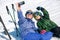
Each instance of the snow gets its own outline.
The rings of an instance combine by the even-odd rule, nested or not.
[[[22,12],[23,10],[23,15],[25,15],[25,12],[30,9],[33,11],[36,11],[35,7],[36,8],[37,6],[41,6],[48,10],[48,11],[50,15],[51,20],[55,22],[59,27],[60,25],[60,0],[36,0],[38,1],[34,0],[0,0],[0,16],[1,16],[6,27],[12,39],[13,40],[21,40],[20,35],[17,37],[16,34],[15,26],[13,22],[12,23],[8,21],[10,20],[11,22],[12,20],[10,16],[9,14],[8,16],[6,9],[6,5],[7,5],[13,17],[13,13],[12,9],[11,4],[14,4],[15,10],[16,22],[18,22],[18,20],[17,15],[15,3],[18,2],[25,1],[25,4],[21,6]],[[1,23],[0,24],[0,40],[9,40],[9,37],[3,33],[4,29]],[[60,40],[59,38],[54,37],[53,36],[51,40]],[[19,28],[18,23],[17,24],[18,30]],[[36,22],[34,19],[33,20]]]

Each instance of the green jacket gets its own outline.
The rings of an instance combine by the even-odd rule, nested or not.
[[[43,11],[44,16],[42,16],[42,17],[39,21],[38,19],[37,25],[40,30],[46,29],[44,30],[49,31],[53,28],[57,27],[57,26],[54,22],[50,20],[48,12],[43,8],[41,8],[42,13]]]

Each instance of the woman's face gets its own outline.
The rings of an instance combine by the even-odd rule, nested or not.
[[[41,18],[42,17],[38,15],[37,17],[36,15],[36,18],[37,20]]]
[[[27,14],[27,16],[26,17],[30,19],[34,18],[33,17],[33,14]]]

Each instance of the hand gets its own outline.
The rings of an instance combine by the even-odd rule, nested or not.
[[[40,8],[39,6],[35,9],[40,10],[41,10],[41,6]]]
[[[21,7],[19,3],[16,3],[16,7],[19,12],[21,9]]]
[[[46,30],[41,30],[40,34],[41,33],[42,34],[46,33]]]

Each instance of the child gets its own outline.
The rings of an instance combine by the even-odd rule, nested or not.
[[[40,33],[44,34],[45,32],[49,32],[49,31],[53,32],[55,37],[59,37],[60,33],[59,34],[60,30],[59,31],[60,28],[56,25],[58,24],[56,24],[52,21],[50,20],[49,15],[47,11],[47,10],[42,7],[37,7],[37,10],[41,10],[43,12],[43,16],[42,13],[37,11],[36,13],[35,11],[34,17],[37,21],[37,25],[39,29],[41,32]]]

